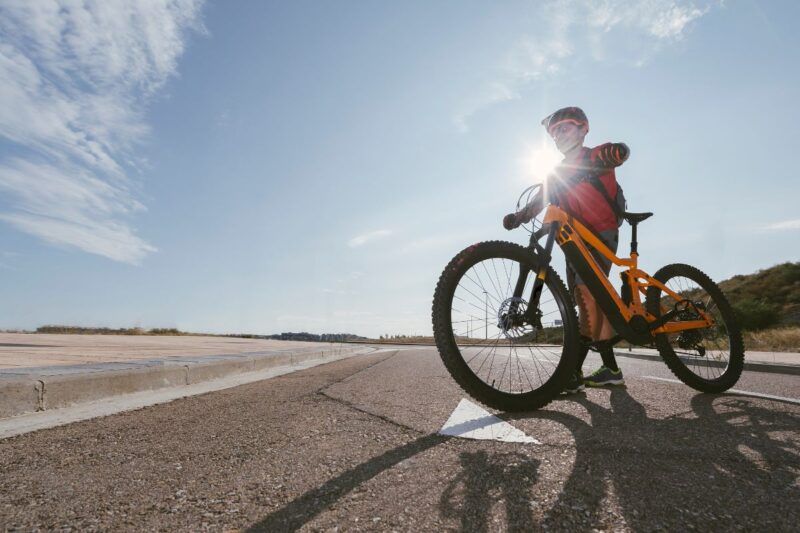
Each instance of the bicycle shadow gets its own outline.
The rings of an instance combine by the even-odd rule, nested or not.
[[[528,530],[530,526],[530,499],[528,493],[535,484],[538,476],[539,460],[530,458],[518,452],[489,454],[485,451],[462,452],[459,458],[463,470],[448,483],[440,498],[439,508],[441,516],[445,518],[458,518],[462,531],[485,531],[489,529],[490,509],[500,501],[504,504],[506,512],[506,530],[511,531],[519,531]],[[462,494],[457,494],[459,485],[463,485]]]
[[[633,530],[738,529],[793,530],[800,519],[800,445],[797,440],[800,415],[761,407],[757,400],[740,396],[696,394],[691,400],[691,410],[663,419],[648,417],[645,408],[624,389],[609,390],[609,408],[582,397],[568,399],[586,408],[588,421],[560,410],[501,416],[508,421],[532,419],[549,420],[564,426],[571,433],[575,449],[573,465],[554,502],[547,503],[547,512],[535,514],[531,506],[543,488],[539,460],[517,452],[464,451],[459,456],[461,471],[450,479],[439,498],[439,517],[457,520],[462,531],[485,531],[498,527],[490,519],[499,502],[505,507],[506,530],[579,530],[628,528]],[[248,531],[298,530],[355,488],[405,460],[452,439],[438,434],[428,434],[373,458],[333,478],[316,489],[312,489],[249,527]]]
[[[569,429],[575,441],[576,453],[572,470],[555,503],[539,525],[542,529],[564,529],[563,524],[579,520],[578,529],[627,527],[634,530],[685,529],[690,528],[722,530],[743,529],[795,530],[800,516],[800,446],[797,441],[800,418],[797,414],[764,408],[751,399],[740,396],[696,394],[691,401],[691,411],[663,419],[649,418],[643,406],[623,388],[609,391],[610,408],[605,408],[583,396],[573,400],[588,410],[589,422],[568,414],[553,411],[538,413],[537,417],[559,422]],[[616,517],[610,512],[611,500],[621,513]],[[508,420],[530,418],[529,414],[507,418]],[[582,517],[571,510],[586,509]]]
[[[319,487],[309,491],[246,529],[250,532],[295,531],[357,487],[384,471],[393,467],[399,463],[446,441],[450,438],[436,434],[428,434],[399,447],[392,449],[334,477]]]

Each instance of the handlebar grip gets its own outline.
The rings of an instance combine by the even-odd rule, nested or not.
[[[503,225],[506,230],[512,230],[520,226],[520,221],[518,221],[516,215],[513,213],[506,215],[503,219]]]

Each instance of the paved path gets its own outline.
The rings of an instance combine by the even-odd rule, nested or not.
[[[800,398],[798,376],[745,372],[736,389],[788,398],[782,401],[744,395],[703,395],[673,381],[663,362],[620,359],[629,386],[565,397],[538,411],[502,418],[541,444],[467,440],[437,434],[464,396],[430,347],[354,357],[264,381],[147,408],[0,440],[0,528],[214,531],[357,530],[395,531],[614,530],[753,530],[792,531],[800,521],[800,405],[787,400]],[[586,371],[599,363],[591,356]]]

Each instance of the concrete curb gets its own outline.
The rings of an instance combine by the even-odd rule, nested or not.
[[[38,410],[41,403],[41,394],[43,387],[42,383],[38,380],[12,377],[4,377],[0,379],[0,410],[0,418],[4,418],[27,412]]]
[[[314,348],[285,351],[261,352],[189,357],[178,357],[121,363],[107,363],[4,370],[0,375],[0,418],[7,418],[27,413],[56,409],[130,393],[191,385],[237,374],[242,374],[287,365],[295,366],[309,361],[339,358],[374,351],[374,347],[338,345],[328,348]]]

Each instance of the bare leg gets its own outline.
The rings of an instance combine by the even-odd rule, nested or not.
[[[598,303],[597,308],[597,312],[601,318],[602,324],[598,337],[598,340],[607,340],[615,336],[616,332],[608,319],[602,311]]]
[[[580,333],[596,341],[609,339],[615,335],[613,327],[602,311],[599,305],[589,291],[586,285],[581,284],[576,286],[576,297],[580,313]]]
[[[592,313],[589,309],[593,310],[595,302],[585,285],[576,285],[574,293],[579,310],[579,326],[580,334],[583,336],[594,340],[592,333],[592,326],[594,323],[591,319]]]
[[[609,321],[604,314],[602,310],[585,285],[576,285],[576,298],[579,303],[581,332],[595,341],[606,340],[614,336],[615,332]],[[619,369],[614,356],[613,349],[609,346],[605,346],[599,351],[604,365],[614,371]]]

